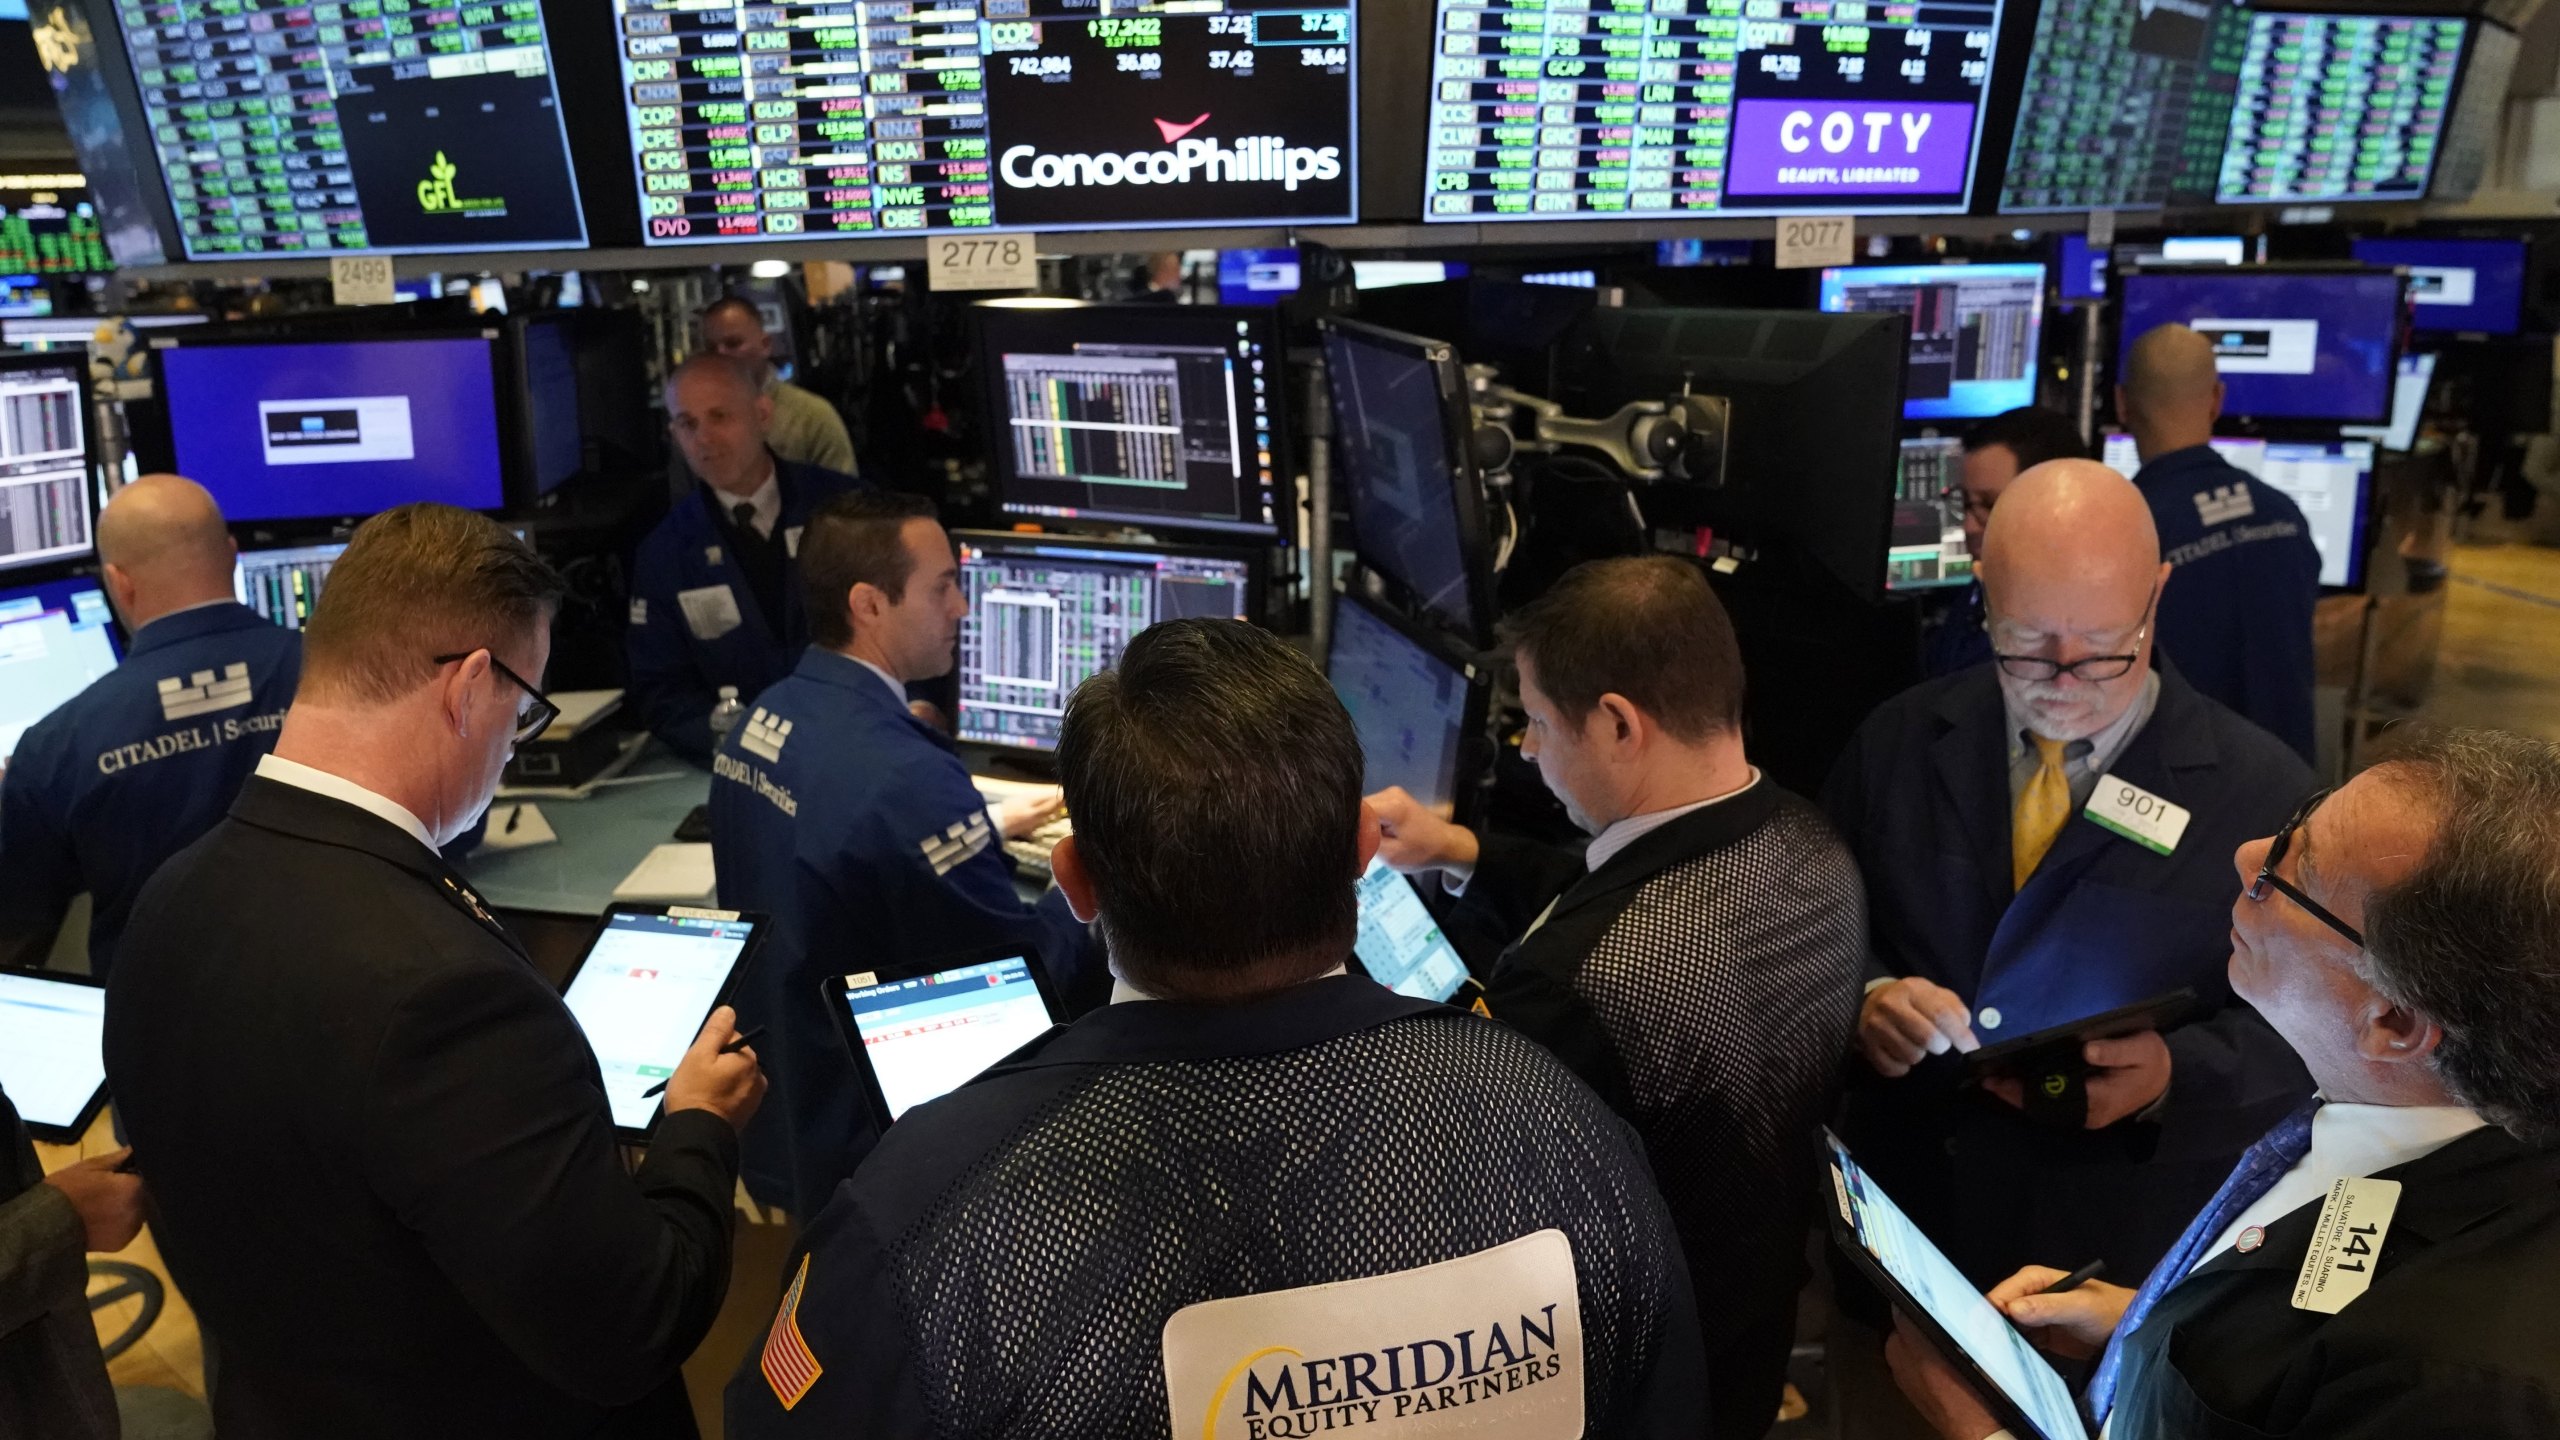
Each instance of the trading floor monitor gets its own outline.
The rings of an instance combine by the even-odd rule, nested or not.
[[[235,594],[240,603],[253,608],[272,623],[288,629],[303,630],[317,604],[329,572],[348,546],[339,543],[241,552],[235,564]]]
[[[995,303],[978,307],[978,365],[989,392],[995,485],[1006,514],[1050,520],[1105,521],[1200,530],[1267,539],[1296,526],[1281,510],[1287,480],[1285,372],[1276,316],[1269,309],[1163,305],[1018,307]]]
[[[2386,426],[2341,426],[2342,437],[2373,442],[2385,450],[2405,453],[2415,448],[2432,390],[2439,357],[2433,352],[2415,352],[2402,355],[2395,382],[2392,414]]]
[[[1397,785],[1440,814],[1464,818],[1486,720],[1490,686],[1476,667],[1385,611],[1346,594],[1336,598],[1326,671],[1353,721],[1365,754],[1364,794]]]
[[[0,764],[6,764],[26,730],[115,667],[123,654],[107,599],[95,580],[76,578],[0,588]]]
[[[1887,589],[1899,591],[1966,585],[1973,579],[1973,562],[1965,540],[1962,482],[1963,445],[1957,437],[1935,436],[1902,440],[1896,484],[1892,532],[1887,562]]]
[[[1071,537],[964,531],[958,533],[962,584],[969,608],[959,639],[958,739],[1000,747],[1044,751],[1056,749],[1068,699],[1086,678],[1113,667],[1133,637],[1159,621],[1204,616],[1240,620],[1260,614],[1260,572],[1253,552],[1207,548],[1154,546]]]
[[[1831,313],[1900,313],[1910,320],[1910,354],[1904,405],[1905,418],[1987,417],[2034,403],[2045,274],[2042,263],[1848,267],[1824,270],[1820,290],[1820,308]]]
[[[1354,554],[1399,593],[1395,596],[1474,644],[1489,640],[1493,616],[1493,576],[1485,494],[1467,444],[1472,427],[1467,376],[1454,348],[1443,342],[1346,321],[1327,321],[1323,331],[1327,379],[1335,413],[1337,465],[1348,495]]]
[[[2431,331],[2512,335],[2520,329],[2529,263],[2528,241],[2521,239],[2360,238],[2353,242],[2354,257],[2365,264],[2406,267],[2409,272],[2415,329]]]
[[[2122,366],[2137,339],[2163,324],[2184,323],[2211,342],[2226,391],[2223,413],[2260,419],[2378,423],[2388,418],[2406,314],[2402,277],[2391,269],[2247,266],[2227,268],[2142,269],[2120,277]]]
[[[0,572],[77,559],[90,553],[94,543],[88,414],[87,360],[84,352],[74,350],[59,354],[0,355]]]
[[[360,339],[232,341],[175,336],[155,344],[176,469],[205,485],[233,523],[370,515],[408,502],[429,501],[493,511],[507,502],[494,329]]]

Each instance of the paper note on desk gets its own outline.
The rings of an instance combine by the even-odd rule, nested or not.
[[[1018,781],[973,773],[971,780],[985,802],[992,805],[1019,798],[1044,798],[1061,794],[1061,786],[1051,783]]]
[[[658,845],[615,887],[614,900],[635,903],[696,904],[709,903],[716,894],[716,878],[711,845],[704,843],[671,843]]]
[[[488,812],[486,832],[479,848],[488,851],[503,851],[556,842],[559,836],[538,808],[528,802],[494,804]]]

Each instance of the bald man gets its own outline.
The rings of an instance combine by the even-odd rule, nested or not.
[[[2186,325],[2156,328],[2134,341],[2116,396],[2118,415],[2136,442],[2143,465],[2134,479],[2151,511],[2173,577],[2158,606],[2158,643],[2191,685],[2271,732],[2307,760],[2315,758],[2312,619],[2322,559],[2294,500],[2230,463],[2208,445],[2225,398],[2210,342]]]
[[[234,600],[235,547],[214,499],[196,483],[175,475],[151,475],[124,487],[109,501],[96,528],[103,586],[132,643],[122,664],[26,732],[0,781],[0,961],[41,964],[73,898],[84,890],[94,897],[89,949],[92,975],[107,976],[131,905],[151,873],[220,820],[257,762],[270,751],[300,676],[301,638]]]
[[[1870,901],[1870,962],[1844,1134],[1852,1149],[1976,1283],[1988,1287],[2037,1255],[2106,1260],[2109,1275],[2143,1275],[2225,1177],[2240,1152],[2309,1092],[2302,1065],[2254,1012],[2235,1001],[2224,972],[2233,847],[2277,827],[2315,784],[2307,766],[2280,743],[2153,662],[2156,606],[2169,570],[2161,561],[2148,507],[2129,482],[2096,461],[2062,460],[2031,468],[2010,487],[1989,520],[1980,569],[1995,663],[1927,682],[1887,703],[1861,728],[1827,785],[1823,803],[1860,864]],[[1966,1086],[1962,1053],[2184,989],[2199,1003],[2170,1029],[2089,1043],[2079,1061],[1988,1092]]]
[[[867,487],[850,475],[780,458],[768,444],[774,408],[754,369],[722,355],[695,356],[670,374],[664,391],[672,438],[698,481],[640,546],[634,557],[627,643],[630,701],[650,731],[678,752],[708,767],[714,746],[708,720],[722,687],[734,687],[742,704],[790,672],[808,639],[796,558],[801,533],[815,510],[834,496]]]
[[[782,379],[772,363],[772,343],[756,305],[741,296],[730,295],[713,302],[699,316],[705,349],[746,365],[755,374],[773,410],[767,440],[777,457],[847,474],[856,472],[855,453],[845,422],[835,407],[819,395]]]

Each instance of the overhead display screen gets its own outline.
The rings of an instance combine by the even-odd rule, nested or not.
[[[435,252],[584,247],[586,237],[537,0],[434,6],[387,0],[315,5],[294,0],[121,0],[118,15],[185,251],[194,260],[321,252]]]
[[[1996,0],[1877,4],[1846,0],[1439,0],[1426,220],[1471,222],[1854,210],[1863,214],[1964,210],[2000,9]]]
[[[2120,373],[2137,339],[2165,323],[2187,324],[2212,344],[2218,373],[2226,388],[2225,414],[2266,419],[2379,422],[2390,414],[2404,309],[2402,278],[2394,271],[2342,269],[2316,272],[2201,267],[2189,269],[2137,270],[2121,278]]]
[[[2215,199],[2220,203],[2419,200],[2425,197],[2454,97],[2468,22],[2459,18],[2263,13],[2254,14]]]
[[[668,244],[945,231],[1348,222],[1355,218],[1356,33],[1349,3],[1312,7],[1273,0],[1146,0],[1098,7],[1090,0],[718,7],[695,0],[614,0],[647,243]]]
[[[2046,0],[2037,13],[1999,205],[2001,213],[2018,214],[2105,208],[2143,209],[2210,200],[2218,180],[2233,102],[2250,35],[2249,14],[2226,0],[2186,0],[2164,5],[2140,0]]]

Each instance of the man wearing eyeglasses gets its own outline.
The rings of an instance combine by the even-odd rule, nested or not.
[[[590,1045],[548,981],[439,850],[485,810],[508,756],[556,713],[538,690],[561,581],[525,544],[485,517],[449,507],[411,504],[359,526],[306,630],[302,682],[275,743],[221,823],[162,867],[138,901],[109,990],[104,1057],[115,1102],[154,1200],[153,1234],[208,1337],[215,1424],[226,1437],[675,1436],[693,1431],[678,1367],[708,1329],[726,1290],[738,1140],[764,1089],[753,1051],[718,1054],[735,1032],[727,1009],[717,1012],[673,1074],[646,1162],[626,1173]]]
[[[1870,903],[1872,953],[1844,1137],[1881,1183],[1978,1283],[1987,1285],[2035,1258],[2104,1259],[2114,1275],[2147,1271],[2247,1145],[2308,1092],[2301,1064],[2251,1010],[2235,1002],[2223,969],[2231,848],[2272,830],[2314,786],[2306,766],[2283,745],[2152,663],[2152,616],[2166,572],[2141,494],[2095,461],[2039,465],[2014,483],[1989,521],[1982,566],[1995,664],[1925,683],[1887,703],[1862,728],[1834,772],[1823,801],[1864,872]],[[1959,1053],[2132,1005],[2184,988],[2196,992],[2197,1007],[2174,1029],[2090,1042],[2057,1083],[1969,1085]]]
[[[2550,817],[2560,810],[2560,746],[2491,732],[2455,731],[2424,736],[2232,857],[2246,888],[2230,908],[2232,982],[2308,1063],[2319,1093],[2256,1142],[2138,1289],[2098,1282],[2044,1295],[2060,1272],[2035,1265],[2001,1282],[1990,1297],[2042,1349],[2093,1365],[2083,1397],[2087,1414],[2115,1440],[2278,1434],[2329,1437],[2560,1437],[2560,1352],[2549,1316],[2560,1273],[2560,1069],[2550,1037],[2560,1015],[2560,853]],[[1900,1385],[1940,1436],[1969,1440],[2005,1433],[1975,1393],[1915,1334],[1888,1347]]]

